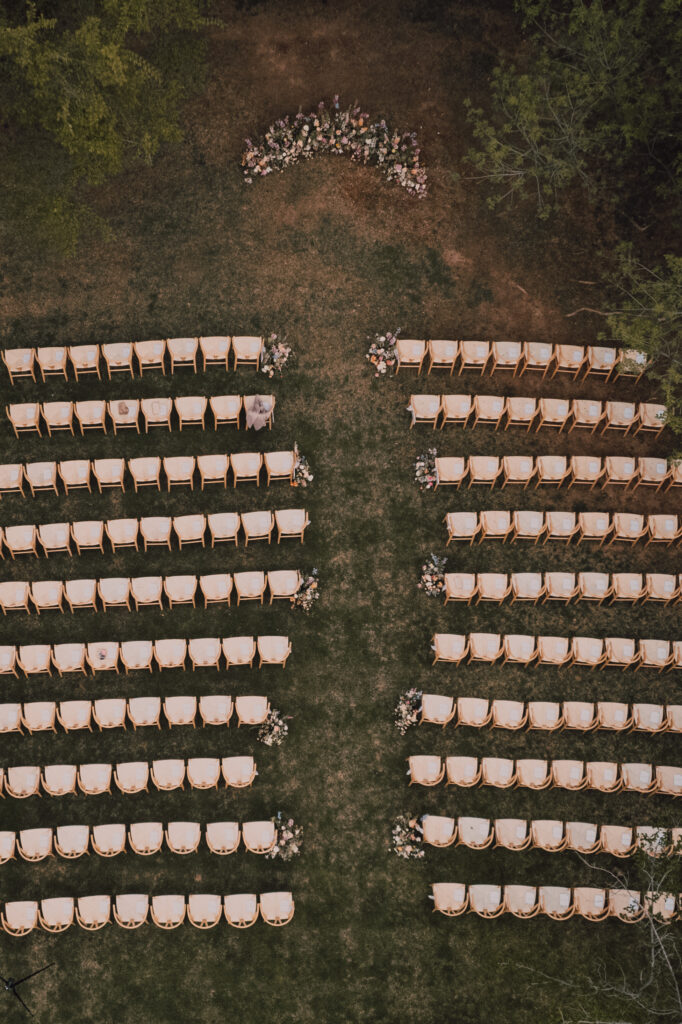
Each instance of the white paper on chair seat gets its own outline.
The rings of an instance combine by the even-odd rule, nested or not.
[[[526,834],[526,829],[521,825],[516,825],[515,832],[516,838],[520,840],[525,838]]]
[[[564,401],[559,401],[557,404],[557,412],[560,414],[565,414],[568,410],[568,404]]]
[[[583,722],[588,722],[592,720],[593,715],[586,708],[582,708],[580,712],[580,720]]]
[[[526,904],[532,906],[535,902],[535,897],[534,892],[526,891],[524,895],[524,899]]]
[[[573,521],[571,517],[565,516],[562,521],[562,525],[564,529],[571,529],[573,525]]]
[[[672,519],[667,519],[666,522],[666,529],[672,531],[675,529],[675,521]]]
[[[581,777],[581,773],[578,767],[572,766],[570,770],[570,779],[576,780]]]
[[[552,835],[554,839],[561,839],[563,835],[563,828],[559,825],[555,824],[552,829]]]
[[[153,354],[157,356],[163,354],[163,343],[155,342],[152,348]]]
[[[658,647],[658,658],[661,659],[665,658],[667,655],[667,649],[666,647],[662,645]]]
[[[600,468],[600,463],[594,459],[589,462],[589,471],[592,473],[597,473]]]
[[[565,578],[561,579],[561,589],[564,591],[572,590],[571,581]]]
[[[493,891],[488,892],[488,902],[492,905],[497,905],[499,902],[499,895]]]
[[[22,364],[28,364],[31,359],[31,352],[23,352],[19,357],[18,361]]]
[[[661,474],[665,472],[667,468],[666,462],[661,461],[657,461],[655,465],[656,472]]]
[[[615,358],[615,350],[611,349],[605,349],[603,353],[603,363],[612,363]]]
[[[532,469],[532,462],[530,459],[522,458],[520,464],[522,472],[530,472]]]
[[[639,528],[639,521],[635,518],[630,517],[630,529],[633,531],[637,531]]]
[[[586,841],[589,843],[593,843],[596,839],[596,828],[591,827],[586,830]]]
[[[623,411],[624,418],[634,418],[635,410],[633,406],[626,406]]]
[[[595,403],[589,403],[589,414],[593,416],[597,416],[600,412],[600,408],[599,404]]]
[[[606,582],[602,579],[597,579],[594,584],[596,591],[603,591],[606,587]]]
[[[616,722],[621,722],[625,720],[625,712],[621,709],[616,709],[614,716]]]
[[[672,591],[674,587],[673,581],[669,580],[665,580],[664,583],[664,591],[668,593]]]
[[[608,519],[600,516],[596,519],[597,529],[603,530],[607,528],[608,524]]]
[[[650,778],[649,773],[645,770],[640,770],[640,784],[644,785],[648,783]]]
[[[565,908],[570,905],[570,898],[569,894],[563,892],[559,894],[559,902],[560,906]]]
[[[594,894],[594,904],[596,908],[601,909],[604,907],[604,894],[600,892]]]
[[[546,777],[546,770],[540,765],[534,765],[534,776],[536,780],[540,780]]]
[[[625,473],[632,473],[634,470],[634,466],[632,462],[629,461],[624,463],[623,467]]]
[[[539,350],[541,359],[545,359],[549,358],[550,354],[550,349],[548,346],[542,345]]]
[[[677,786],[682,786],[682,775],[677,775],[677,773],[674,777],[674,785]]]
[[[627,831],[623,831],[621,835],[621,841],[623,845],[629,845],[631,841],[631,834]]]

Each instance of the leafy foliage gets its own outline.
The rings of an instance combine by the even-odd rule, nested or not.
[[[607,322],[610,334],[624,349],[644,352],[648,358],[647,376],[658,384],[668,411],[667,424],[678,436],[682,438],[682,258],[672,255],[665,255],[663,266],[649,269],[636,259],[630,246],[622,245],[617,250],[617,271],[612,281],[620,296],[619,307],[608,313]]]
[[[87,0],[75,5],[40,3],[0,4],[0,81],[4,110],[0,155],[4,166],[5,212],[11,222],[27,220],[40,235],[71,251],[82,231],[98,222],[81,197],[83,186],[100,184],[137,161],[150,162],[163,144],[180,140],[179,111],[184,98],[199,84],[202,64],[200,29],[207,23],[201,12],[202,0]]]
[[[467,102],[468,115],[478,146],[467,155],[479,178],[493,184],[492,206],[511,196],[534,196],[540,216],[548,216],[560,193],[574,184],[582,187],[589,197],[606,203],[640,193],[679,194],[682,181],[682,132],[678,115],[682,98],[682,23],[679,0],[621,0],[614,4],[583,0],[516,0],[516,7],[530,33],[530,56],[524,69],[503,62],[494,70],[491,88],[493,116]]]

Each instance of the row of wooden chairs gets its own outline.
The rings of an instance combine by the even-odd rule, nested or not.
[[[433,883],[431,897],[434,901],[434,909],[450,917],[458,916],[466,912],[472,912],[483,918],[490,919],[509,913],[518,918],[532,918],[541,913],[554,920],[566,920],[576,915],[586,920],[597,921],[613,918],[628,923],[640,921],[648,912],[657,919],[669,923],[679,919],[682,906],[682,895],[646,893],[618,888],[572,887],[545,886]]]
[[[583,371],[583,376],[603,377],[606,381],[620,377],[639,381],[647,366],[647,356],[642,352],[599,346],[583,346],[542,343],[535,343],[444,340],[422,340],[398,338],[396,344],[396,374],[402,368],[416,369],[419,375],[428,354],[428,375],[435,369],[446,369],[452,374],[457,365],[459,375],[465,370],[477,370],[482,375],[487,369],[491,375],[500,371],[512,371],[514,377],[530,371],[540,371],[543,379],[549,374],[550,379],[559,374],[568,374],[574,381]]]
[[[160,670],[171,668],[185,668],[188,655],[193,669],[202,668],[229,668],[233,666],[252,667],[257,652],[259,657],[259,668],[266,664],[284,667],[293,647],[287,636],[260,636],[210,637],[186,639],[115,641],[99,641],[88,643],[13,645],[0,646],[0,675],[12,674],[17,677],[19,667],[26,677],[41,674],[52,675],[52,667],[56,668],[59,675],[78,673],[87,675],[87,665],[94,674],[101,671],[118,671],[121,664],[126,672],[135,671],[152,671],[154,662]]]
[[[468,604],[486,601],[499,604],[509,598],[512,604],[518,600],[544,604],[548,601],[559,601],[567,605],[573,600],[594,602],[599,606],[609,598],[609,605],[615,602],[642,603],[653,600],[666,606],[682,600],[682,574],[640,573],[571,572],[513,573],[445,573],[444,603],[463,600]],[[0,584],[0,604],[2,600],[2,584]]]
[[[434,634],[431,646],[434,653],[433,665],[441,661],[459,664],[467,657],[467,663],[480,662],[492,665],[497,662],[522,664],[525,668],[533,664],[561,667],[577,665],[593,668],[617,667],[623,669],[657,668],[660,672],[665,668],[682,668],[682,640],[642,639],[615,637],[600,638],[577,636],[571,637],[481,633],[464,634]]]
[[[650,734],[669,732],[682,735],[682,705],[616,702],[612,701],[584,702],[515,701],[502,699],[466,698],[435,694],[422,694],[419,722],[445,726],[451,722],[456,726],[490,727],[511,730],[529,729],[547,731],[555,731],[567,728],[587,732],[597,729],[619,732],[634,731]]]
[[[481,510],[483,511],[449,512],[444,518],[448,533],[448,545],[454,540],[481,543],[485,540],[497,540],[514,542],[519,539],[537,542],[559,541],[568,544],[577,538],[578,545],[584,541],[595,541],[608,546],[616,542],[634,544],[645,539],[645,548],[652,543],[662,543],[669,547],[682,539],[682,529],[679,516],[671,514],[642,515],[629,512],[575,512],[567,510],[536,511],[532,510]]]
[[[218,542],[234,543],[237,547],[239,531],[243,531],[245,546],[256,540],[271,542],[273,529],[277,526],[277,544],[283,539],[298,539],[303,543],[305,530],[310,523],[305,509],[280,509],[274,511],[266,510],[242,513],[231,512],[204,514],[199,513],[180,516],[156,516],[137,519],[94,520],[40,524],[24,524],[0,528],[0,557],[4,558],[4,548],[14,560],[17,555],[49,556],[60,552],[73,556],[72,541],[79,556],[84,551],[98,550],[103,553],[105,533],[114,552],[122,548],[138,548],[138,540],[142,540],[144,551],[155,545],[172,549],[171,541],[173,536],[181,550],[183,545],[198,544],[205,547],[207,527],[212,548]]]
[[[145,761],[110,764],[88,764],[82,765],[60,764],[44,766],[19,766],[0,769],[0,795],[20,799],[46,794],[55,797],[80,792],[86,795],[98,795],[111,792],[112,779],[123,794],[148,792],[150,779],[158,791],[184,789],[185,778],[192,789],[202,790],[217,789],[222,778],[227,788],[245,788],[251,786],[257,774],[255,760],[250,756],[155,760],[150,763]]]
[[[536,489],[543,485],[560,487],[568,482],[568,490],[577,485],[588,485],[592,491],[599,481],[602,490],[608,486],[623,486],[626,492],[631,486],[633,494],[640,486],[654,487],[656,492],[682,486],[682,461],[676,462],[669,467],[665,459],[655,458],[544,455],[540,456],[503,456],[435,457],[435,490],[440,486],[450,485],[459,488],[468,477],[468,487],[475,485],[495,486],[520,485],[526,489],[534,480]]]
[[[607,430],[615,430],[635,436],[642,431],[658,436],[665,427],[667,411],[664,405],[648,403],[607,402],[561,399],[459,394],[411,394],[407,410],[411,415],[411,428],[418,423],[429,424],[435,429],[440,419],[440,430],[447,424],[475,427],[479,424],[490,425],[497,429],[504,423],[505,430],[512,426],[524,426],[528,432],[534,426],[537,433],[541,427],[556,428],[560,433],[565,427],[569,433],[576,428],[589,429],[593,435],[599,426],[601,435]]]
[[[92,852],[103,857],[116,856],[129,850],[137,855],[148,856],[159,852],[165,844],[170,852],[181,855],[196,853],[203,839],[209,852],[218,855],[226,855],[236,852],[242,840],[246,851],[265,855],[277,842],[277,830],[273,820],[238,822],[234,821],[208,822],[203,829],[199,822],[173,821],[164,826],[162,822],[139,822],[131,824],[77,825],[35,828],[18,831],[0,831],[0,864],[7,863],[18,855],[26,862],[37,863],[56,854],[65,859],[73,860]]]
[[[231,473],[234,488],[238,483],[255,482],[259,487],[262,469],[265,468],[267,486],[276,481],[288,481],[292,486],[296,462],[296,451],[285,451],[164,457],[152,456],[131,459],[115,458],[110,459],[49,461],[0,465],[0,493],[18,493],[25,497],[24,482],[28,485],[32,496],[41,491],[60,493],[57,485],[60,480],[66,494],[78,489],[92,490],[92,477],[101,493],[105,488],[112,487],[126,491],[126,472],[130,475],[136,492],[140,487],[149,486],[162,488],[161,472],[163,468],[165,486],[170,491],[173,485],[189,485],[193,490],[195,473],[198,469],[201,489],[207,484],[214,483],[227,487],[228,473]]]
[[[102,895],[75,898],[71,897],[59,897],[34,901],[5,902],[0,915],[0,922],[7,934],[19,937],[26,935],[38,928],[51,933],[64,932],[75,923],[87,931],[99,930],[111,922],[113,908],[113,919],[117,925],[128,930],[139,928],[150,919],[157,927],[168,930],[180,927],[186,919],[197,928],[204,930],[214,927],[224,918],[232,927],[245,928],[255,923],[259,916],[267,925],[285,926],[294,916],[294,901],[291,892],[270,892],[259,894],[211,895],[207,894],[169,895],[124,894],[113,897]]]
[[[535,758],[482,758],[457,757],[442,758],[437,755],[419,754],[408,758],[410,785],[437,785],[444,778],[445,784],[469,787],[476,785],[491,785],[501,790],[509,790],[513,785],[530,790],[546,790],[550,786],[557,786],[563,790],[597,790],[601,793],[618,793],[622,790],[627,793],[656,794],[671,797],[682,797],[682,767],[670,765],[620,764],[614,761],[546,761]]]
[[[267,415],[267,426],[271,430],[276,400],[274,395],[222,395],[212,396],[157,397],[138,400],[130,398],[112,400],[64,401],[13,404],[6,406],[6,413],[17,438],[23,433],[35,432],[42,437],[41,422],[45,425],[49,436],[60,431],[67,431],[74,435],[74,418],[82,436],[88,430],[100,430],[106,434],[109,420],[115,434],[122,429],[132,429],[140,434],[140,414],[146,433],[152,427],[164,427],[172,431],[173,413],[177,419],[179,430],[189,426],[199,426],[206,430],[206,413],[210,409],[215,430],[224,425],[235,425],[239,430],[242,411],[247,414],[256,403],[260,412]]]
[[[293,601],[302,580],[300,570],[277,570],[269,572],[258,571],[214,574],[203,576],[185,575],[175,576],[121,577],[90,579],[27,581],[12,581],[0,582],[0,607],[5,615],[10,611],[22,611],[30,614],[33,607],[38,614],[48,610],[64,611],[64,601],[72,613],[79,609],[106,610],[113,608],[124,608],[131,611],[131,597],[137,610],[149,606],[165,607],[163,597],[170,609],[178,605],[196,605],[197,589],[202,593],[205,607],[218,603],[230,605],[233,587],[236,593],[238,606],[242,601],[255,600],[263,604],[266,591],[269,588],[269,604],[278,599]]]
[[[538,819],[531,820],[507,818],[494,820],[472,817],[451,817],[426,814],[421,820],[423,842],[438,847],[448,847],[454,844],[460,844],[474,850],[483,850],[489,847],[520,851],[530,848],[551,852],[570,850],[586,855],[603,852],[621,858],[629,857],[638,849],[652,856],[682,855],[682,827],[676,827],[671,829],[647,825],[632,827],[617,825],[600,825],[585,822]]]
[[[114,728],[126,728],[126,718],[135,728],[154,726],[161,729],[162,713],[169,728],[182,725],[196,727],[197,711],[201,717],[201,724],[227,726],[234,710],[237,716],[237,725],[259,725],[267,720],[271,708],[266,696],[237,696],[234,700],[228,695],[207,695],[198,697],[190,696],[120,698],[92,700],[44,701],[0,704],[0,734],[26,731],[30,734],[36,732],[57,731],[57,723],[67,732],[86,729],[92,732],[92,720],[102,730]]]
[[[103,360],[109,380],[116,373],[130,373],[131,378],[135,376],[135,365],[141,377],[145,370],[161,370],[165,375],[168,356],[171,375],[177,368],[189,368],[197,373],[197,359],[200,353],[204,372],[209,366],[218,365],[229,369],[229,355],[232,350],[234,370],[241,366],[252,366],[258,369],[264,345],[263,338],[254,336],[209,336],[162,339],[130,343],[95,344],[8,349],[2,350],[2,358],[13,385],[16,380],[29,378],[36,382],[36,368],[45,382],[50,376],[62,376],[67,380],[69,364],[76,381],[87,374],[94,374],[101,380],[101,360]]]
[[[436,786],[445,778],[447,785],[468,788],[481,785],[504,789],[518,787],[539,790],[555,787],[573,791],[588,789],[605,793],[628,792],[677,796],[682,796],[682,766],[653,765],[648,763],[586,762],[575,760],[511,759],[507,758],[451,756],[444,759],[438,755],[413,755],[408,758],[410,785],[416,784],[428,787]]]

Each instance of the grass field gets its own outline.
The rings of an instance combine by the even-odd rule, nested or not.
[[[379,4],[366,11],[351,4],[338,9],[262,5],[244,13],[226,11],[226,28],[213,33],[211,83],[188,116],[188,141],[149,170],[129,175],[95,197],[117,232],[113,244],[92,246],[73,261],[34,256],[17,239],[2,266],[2,340],[7,346],[284,330],[298,355],[297,367],[273,385],[278,403],[273,432],[255,436],[233,430],[14,439],[7,423],[0,427],[4,461],[284,448],[298,441],[316,476],[307,493],[286,488],[91,494],[2,498],[1,524],[298,505],[303,499],[312,521],[304,544],[228,548],[4,561],[4,580],[319,566],[323,596],[308,619],[280,606],[7,617],[0,624],[0,643],[288,632],[294,645],[287,669],[3,681],[3,699],[265,692],[292,721],[289,738],[278,751],[256,745],[252,731],[187,729],[3,738],[2,764],[55,763],[255,752],[260,774],[251,791],[3,801],[0,828],[150,820],[249,820],[285,810],[306,828],[304,854],[288,866],[246,854],[99,858],[0,867],[0,899],[131,891],[165,892],[294,890],[295,920],[279,933],[261,924],[246,932],[144,929],[0,939],[1,973],[19,976],[54,958],[59,965],[24,995],[49,1024],[211,1024],[228,1018],[244,1022],[535,1024],[558,1021],[562,998],[555,988],[530,984],[518,962],[559,974],[586,970],[604,952],[628,964],[629,932],[618,923],[448,919],[432,915],[428,887],[435,880],[590,884],[591,871],[574,855],[431,849],[422,863],[403,863],[388,853],[389,826],[399,812],[566,818],[611,823],[679,823],[679,810],[666,798],[587,794],[407,789],[405,757],[420,752],[680,762],[672,738],[480,733],[423,727],[401,739],[392,722],[398,694],[413,685],[432,692],[528,699],[676,700],[679,683],[669,674],[430,666],[429,638],[435,630],[675,637],[680,624],[675,608],[445,607],[415,590],[421,558],[445,549],[444,513],[455,508],[673,509],[673,499],[638,493],[474,488],[421,495],[412,481],[413,458],[434,440],[429,429],[408,430],[407,403],[411,389],[606,397],[605,385],[482,381],[475,375],[375,382],[364,359],[368,334],[402,325],[406,335],[588,341],[594,332],[562,317],[581,294],[575,279],[593,275],[589,236],[567,241],[526,219],[493,220],[476,190],[454,186],[448,173],[462,151],[460,102],[484,76],[506,25],[504,14],[486,13],[482,34],[476,9],[463,7],[451,31],[417,17],[420,9]],[[239,177],[240,139],[279,114],[338,91],[424,136],[434,194],[420,205],[386,186],[376,172],[329,160],[313,162],[247,189]],[[672,559],[666,550],[489,544],[451,548],[451,570],[667,570]],[[94,383],[2,386],[2,400],[269,391],[250,371],[217,372]],[[441,454],[664,453],[668,441],[493,431],[484,427],[436,435]],[[643,384],[613,386],[623,398],[650,398]],[[5,1005],[6,1020],[20,1019],[20,1008]],[[387,15],[391,21],[388,56],[383,38]]]

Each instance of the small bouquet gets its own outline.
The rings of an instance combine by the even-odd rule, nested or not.
[[[394,823],[391,836],[391,850],[399,857],[403,859],[421,859],[425,856],[422,841],[423,830],[417,818],[409,818],[405,815],[398,816]]]
[[[292,603],[292,607],[299,608],[304,612],[309,613],[314,603],[319,599],[318,568],[313,568],[309,574],[303,576],[300,585],[293,598]]]
[[[385,377],[389,369],[395,366],[397,361],[396,346],[397,339],[401,328],[392,333],[387,331],[384,335],[376,335],[369,347],[366,357],[375,367],[374,377]]]
[[[285,336],[280,340],[276,333],[272,333],[264,343],[260,358],[260,370],[270,378],[274,377],[276,373],[281,377],[288,362],[292,356],[292,348],[285,343]]]
[[[265,721],[260,726],[257,735],[257,739],[268,747],[280,746],[288,734],[289,728],[287,723],[279,710],[271,708]]]
[[[439,556],[432,553],[422,566],[420,582],[418,584],[418,588],[423,590],[429,596],[440,596],[444,590],[445,586],[445,570],[447,563],[447,557]]]
[[[418,456],[415,462],[415,482],[419,485],[420,490],[425,491],[433,489],[437,483],[436,468],[437,449],[431,448],[424,453]]]
[[[295,823],[292,818],[285,819],[281,811],[278,811],[275,817],[271,819],[276,827],[277,836],[275,845],[265,856],[269,859],[279,859],[285,861],[290,861],[296,856],[300,856],[303,836],[303,828]]]
[[[402,736],[405,735],[408,729],[417,723],[421,708],[422,698],[422,691],[412,688],[401,695],[395,709],[395,724]]]
[[[314,478],[307,460],[300,452],[295,442],[294,447],[295,462],[294,465],[293,477],[291,485],[295,487],[306,487]]]

